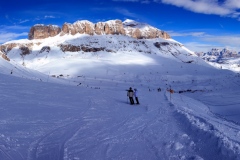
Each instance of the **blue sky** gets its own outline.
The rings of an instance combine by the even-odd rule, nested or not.
[[[0,44],[10,40],[26,38],[31,27],[35,24],[53,24],[62,26],[64,22],[72,23],[78,20],[88,20],[94,22],[111,20],[112,19],[119,19],[123,21],[126,19],[132,19],[141,22],[147,23],[155,27],[168,32],[172,38],[184,44],[185,46],[194,51],[207,51],[211,48],[221,48],[226,47],[240,51],[240,0],[20,0],[5,0],[0,2]]]

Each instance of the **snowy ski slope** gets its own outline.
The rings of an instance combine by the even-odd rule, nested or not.
[[[39,50],[35,49],[32,53],[24,58],[26,67],[21,66],[22,61],[17,48],[9,52],[10,63],[4,60],[0,59],[0,135],[0,159],[7,160],[49,160],[62,159],[67,160],[96,159],[153,159],[212,160],[240,159],[240,108],[239,95],[240,97],[239,75],[230,71],[213,68],[183,47],[173,45],[160,49],[151,45],[164,39],[145,40],[146,47],[126,43],[126,48],[116,45],[121,41],[126,41],[127,37],[119,36],[112,38],[108,36],[88,36],[78,35],[78,37],[62,40],[61,44],[87,44],[96,40],[99,44],[93,43],[94,47],[103,46],[108,40],[112,39],[110,44],[105,45],[109,49],[116,51],[110,53],[105,51],[84,53],[80,52],[61,52],[57,46],[60,42],[56,41],[43,42],[40,46],[35,46],[41,48],[54,42],[50,52],[38,55]],[[126,90],[130,87],[138,88],[140,105],[129,106]],[[171,88],[176,92],[171,94],[167,91]],[[151,49],[151,54],[144,52]],[[161,88],[161,92],[158,92],[157,88]],[[139,52],[140,48],[143,52]]]

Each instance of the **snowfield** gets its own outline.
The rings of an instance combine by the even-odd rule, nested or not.
[[[121,36],[117,36],[107,45],[108,49],[117,50],[114,54],[103,51],[91,53],[73,52],[62,52],[57,48],[51,47],[51,52],[38,55],[37,48],[31,55],[26,56],[24,60],[26,67],[21,66],[22,60],[18,55],[18,49],[12,50],[8,55],[12,61],[8,62],[0,58],[0,160],[80,160],[84,159],[91,160],[102,159],[131,160],[135,159],[140,160],[146,159],[153,160],[165,159],[174,160],[240,160],[240,85],[240,75],[227,70],[217,69],[209,65],[182,46],[175,45],[162,47],[160,51],[151,44],[162,40],[161,39],[149,40],[154,42],[144,42],[148,47],[126,45],[125,49],[118,45],[118,41],[127,41]],[[130,87],[138,89],[140,105],[130,105],[126,90]],[[70,39],[60,43],[79,44],[88,43],[100,37],[96,36],[80,36],[73,41]],[[35,46],[40,48],[45,45],[50,45],[50,41],[40,46]],[[174,90],[173,95],[168,91],[170,88]],[[146,49],[150,49],[152,54],[146,53]],[[95,47],[105,45],[95,43]],[[175,43],[174,39],[167,42]],[[140,48],[144,52],[137,52]],[[109,40],[109,36],[103,37]],[[157,91],[161,87],[161,92]],[[107,41],[98,41],[102,43]]]

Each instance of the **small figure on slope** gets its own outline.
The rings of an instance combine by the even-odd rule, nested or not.
[[[130,104],[133,105],[134,104],[134,100],[133,99],[134,93],[131,87],[130,87],[127,93],[128,98],[129,96]]]
[[[136,102],[136,104],[140,104],[138,98],[138,90],[136,89],[134,89],[134,95]]]

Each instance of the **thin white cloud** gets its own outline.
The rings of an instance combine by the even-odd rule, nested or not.
[[[225,27],[223,25],[219,23],[220,27],[223,28]]]
[[[126,9],[122,8],[116,8],[116,10],[115,11],[126,16],[127,16],[135,18],[139,17],[137,14],[133,13]]]
[[[8,14],[7,16],[6,14],[5,17],[8,21],[9,17]]]
[[[175,37],[182,37],[189,36],[198,37],[203,36],[207,33],[203,32],[181,32],[167,31],[168,34],[170,34],[170,36]]]
[[[148,4],[153,1],[149,0],[113,0],[111,1],[120,2],[138,2],[146,4]]]
[[[204,42],[200,43],[202,42],[189,42],[182,44],[190,50],[194,52],[207,52],[214,48],[218,48],[221,49],[226,48],[237,51],[238,52],[240,51],[240,47],[239,46],[230,44],[231,45],[226,44],[224,45],[211,43],[211,44]]]
[[[240,35],[236,34],[237,35],[228,34],[230,35],[212,35],[205,32],[195,32],[187,31],[181,32],[167,31],[174,40],[174,38],[178,39],[179,36],[182,39],[184,39],[185,43],[183,43],[187,48],[193,51],[201,52],[203,51],[204,52],[208,51],[213,48],[222,48],[227,47],[235,50],[240,51]]]
[[[20,19],[19,24],[25,23],[31,21],[27,19],[23,20],[21,20]]]
[[[233,35],[221,36],[207,35],[209,36],[202,37],[202,40],[209,42],[213,42],[218,43],[224,45],[226,45],[236,47],[240,47],[240,35]]]
[[[221,3],[217,0],[154,0],[154,2],[162,3],[172,5],[179,7],[181,7],[185,9],[196,13],[209,14],[217,15],[222,16],[236,18],[238,19],[240,15],[240,12],[238,12],[238,9],[240,9],[240,1],[238,0],[226,0]]]
[[[57,18],[57,17],[50,15],[46,15],[43,17],[37,17],[33,19],[33,21],[37,21],[47,19],[52,19]]]
[[[229,8],[238,9],[240,8],[240,1],[238,0],[226,0],[224,3],[225,6]]]
[[[140,0],[114,0],[112,1],[117,1],[130,2],[138,2]]]
[[[2,34],[0,31],[0,43],[4,43],[8,41],[17,39],[18,38],[23,36],[27,36],[29,34],[27,32],[17,33],[7,33],[3,32]]]
[[[0,33],[5,32],[9,32],[7,31],[13,30],[18,31],[25,30],[29,29],[29,26],[24,26],[16,25],[8,26],[4,25],[0,25]]]
[[[183,8],[197,13],[212,14],[224,16],[224,15],[228,15],[234,13],[234,10],[230,9],[232,8],[227,7],[224,5],[219,5],[218,1],[214,0],[161,0],[162,3],[173,5],[178,7],[182,7]]]
[[[113,1],[132,2],[149,3],[153,2],[157,3],[161,3],[170,5],[174,5],[174,6],[183,8],[190,11],[197,13],[206,14],[218,15],[221,16],[230,17],[238,19],[240,18],[240,12],[238,11],[240,8],[240,0],[223,0],[221,3],[220,0],[113,0]]]
[[[207,52],[211,50],[213,48],[223,48],[223,47],[218,45],[206,43],[194,42],[189,42],[182,44],[190,50],[194,52]]]
[[[141,3],[148,4],[151,2],[148,0],[144,0],[142,1],[141,2]]]
[[[16,25],[10,26],[0,25],[0,43],[4,43],[8,41],[18,39],[23,37],[27,37],[28,33],[26,31],[30,30],[28,26],[24,26]]]
[[[57,17],[50,15],[46,15],[42,17],[37,17],[33,19],[18,19],[12,18],[12,19],[7,15],[5,15],[5,18],[10,22],[15,25],[17,25],[25,23],[31,21],[37,21],[47,19],[52,19],[57,18]]]
[[[57,17],[51,15],[47,15],[43,17],[45,18],[43,19],[53,19]]]
[[[91,8],[91,10],[96,11],[104,11],[108,10],[109,11],[118,13],[123,15],[127,17],[135,18],[139,18],[139,15],[136,14],[124,8],[117,7],[115,8]],[[108,19],[107,17],[106,19]]]

